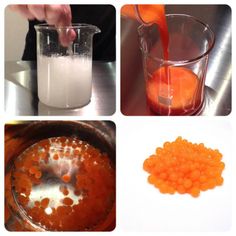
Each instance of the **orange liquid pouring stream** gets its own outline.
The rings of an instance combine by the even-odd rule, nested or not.
[[[147,100],[151,109],[155,112],[162,114],[174,115],[183,114],[189,109],[193,109],[195,107],[199,105],[199,99],[196,99],[196,93],[198,86],[199,80],[197,76],[190,70],[186,68],[182,67],[178,67],[172,66],[166,64],[163,66],[158,68],[146,82],[146,86]],[[125,5],[121,11],[122,15],[135,19],[138,19],[141,23],[149,25],[154,24],[158,25],[158,29],[160,33],[161,40],[163,53],[163,59],[168,62],[169,58],[169,35],[165,12],[165,8],[164,5],[149,5],[146,4],[142,5]]]
[[[165,11],[164,5],[138,5],[137,8],[140,16],[142,20],[143,21],[148,24],[153,23],[158,25],[160,33],[163,50],[163,56],[165,61],[167,61],[169,57],[168,51],[169,41],[169,36],[167,24],[166,20]]]

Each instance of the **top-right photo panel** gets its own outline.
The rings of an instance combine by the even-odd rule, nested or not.
[[[124,5],[121,9],[121,111],[123,115],[130,116],[188,116],[192,115],[201,116],[225,116],[231,114],[232,101],[231,96],[232,92],[231,53],[231,8],[227,5]]]

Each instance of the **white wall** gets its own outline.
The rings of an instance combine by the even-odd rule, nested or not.
[[[13,12],[6,7],[5,10],[5,61],[10,61],[21,60],[25,43],[25,39],[28,28],[28,23],[26,19],[25,19],[20,15],[14,12]]]

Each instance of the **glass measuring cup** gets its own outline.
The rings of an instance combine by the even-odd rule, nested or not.
[[[146,92],[147,104],[154,113],[161,115],[192,115],[198,113],[202,106],[204,101],[204,91],[205,79],[209,54],[214,44],[214,34],[208,26],[192,16],[179,14],[170,14],[166,16],[169,35],[168,60],[164,60],[161,38],[157,25],[145,26],[147,25],[141,25],[138,30],[140,41],[140,47],[142,52],[143,60],[144,75],[146,83]]]
[[[85,24],[72,24],[72,26],[54,28],[56,27],[45,24],[35,26],[37,34],[37,65],[38,87],[38,97],[41,102],[49,106],[61,108],[72,108],[84,106],[89,103],[92,91],[92,59],[93,39],[93,35],[100,32],[100,29],[93,25]],[[72,29],[76,34],[75,39],[66,47],[61,45],[60,40],[60,34],[66,34],[70,32]]]

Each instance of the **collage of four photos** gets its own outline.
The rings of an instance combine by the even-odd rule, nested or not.
[[[4,226],[6,231],[20,231],[43,232],[48,231],[143,232],[229,232],[232,227],[233,138],[232,79],[232,10],[229,5],[163,4],[124,4],[119,7],[111,4],[98,4],[58,5],[52,4],[6,5],[4,12],[4,120]]]

